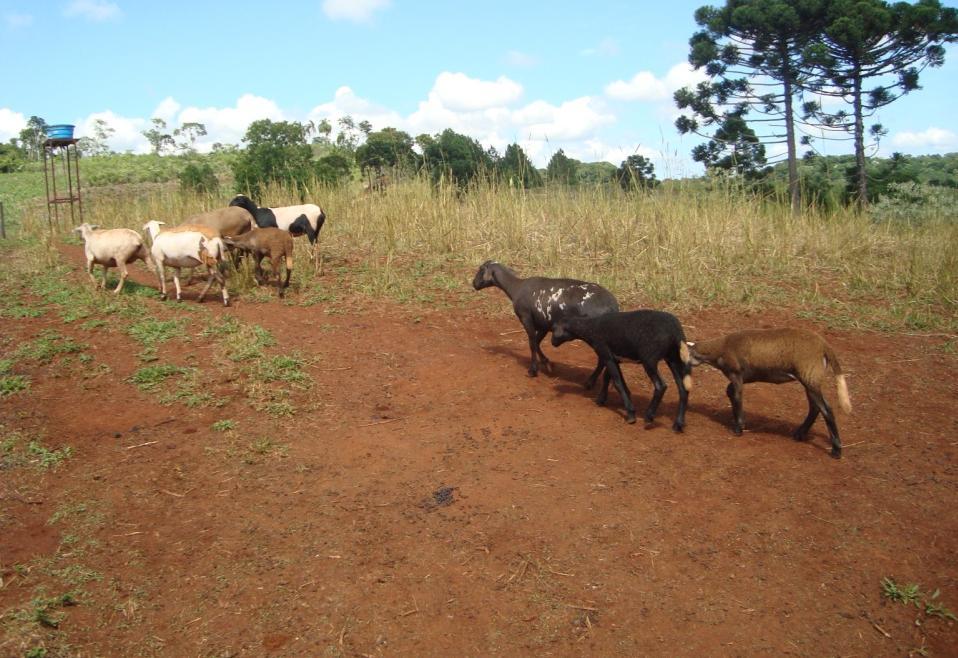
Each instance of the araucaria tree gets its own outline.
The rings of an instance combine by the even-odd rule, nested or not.
[[[704,134],[707,129],[721,128],[737,137],[730,142],[713,134],[709,157],[715,163],[722,162],[724,149],[733,152],[729,162],[737,167],[735,143],[753,144],[753,138],[764,145],[785,143],[787,156],[789,197],[793,213],[799,212],[799,186],[795,121],[795,104],[798,93],[806,82],[807,73],[802,66],[802,53],[817,33],[823,13],[823,0],[727,0],[723,7],[704,6],[695,11],[695,20],[702,29],[691,37],[689,61],[697,69],[704,69],[710,79],[693,89],[685,88],[676,92],[675,100],[679,108],[691,111],[691,116],[682,116],[675,123],[680,132]],[[743,132],[734,124],[742,119],[762,124],[763,129],[759,134]],[[759,155],[754,149],[748,149],[747,156]],[[750,113],[758,114],[760,118],[749,118]]]
[[[616,179],[624,190],[631,191],[651,188],[658,184],[655,176],[653,163],[642,155],[634,154],[624,160],[614,174]]]
[[[820,40],[810,44],[804,55],[806,62],[818,74],[807,82],[811,91],[839,98],[851,106],[851,114],[844,110],[824,112],[820,104],[812,100],[806,107],[806,112],[827,127],[853,134],[856,162],[855,167],[854,198],[861,208],[868,203],[868,179],[866,173],[866,133],[865,120],[878,110],[919,87],[919,75],[926,67],[938,67],[944,63],[945,51],[943,44],[958,41],[958,10],[942,6],[938,0],[921,0],[914,4],[906,2],[889,3],[884,0],[833,0],[826,2],[825,21]],[[873,136],[881,133],[881,125],[873,125],[870,129]]]
[[[502,181],[510,186],[525,188],[537,187],[542,185],[542,175],[529,159],[521,147],[514,143],[507,146],[505,153],[497,165]]]

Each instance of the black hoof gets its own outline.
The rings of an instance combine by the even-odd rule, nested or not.
[[[733,434],[736,436],[742,436],[743,432],[742,428],[733,428]]]
[[[531,377],[537,377],[537,371],[535,370],[531,370],[531,368],[528,372],[528,376]]]
[[[680,433],[678,434],[684,433],[684,426],[676,423],[677,424],[673,424],[672,429],[673,433]]]
[[[595,398],[594,403],[598,406],[605,406],[606,402],[606,398]],[[633,417],[633,421],[634,423],[634,419]]]
[[[627,416],[626,419],[626,423],[631,424],[635,424],[636,422],[636,418],[633,414],[633,416]]]
[[[842,455],[842,451],[840,450],[832,449],[830,453],[830,456],[835,459],[841,459]]]
[[[808,436],[807,433],[794,432],[792,435],[793,440],[797,442],[804,442],[808,440]]]

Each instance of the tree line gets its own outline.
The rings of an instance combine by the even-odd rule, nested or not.
[[[869,201],[867,151],[886,133],[880,124],[865,125],[879,109],[920,88],[920,74],[927,68],[944,64],[945,44],[958,40],[958,9],[943,7],[938,0],[890,3],[884,0],[727,0],[723,6],[702,6],[693,15],[699,28],[690,39],[689,63],[706,74],[708,80],[675,93],[676,106],[688,112],[675,121],[680,134],[696,133],[709,140],[693,149],[691,156],[709,170],[756,181],[771,174],[766,147],[784,148],[789,198],[794,213],[800,206],[799,145],[815,148],[815,139],[843,139],[852,141],[855,159],[850,198],[862,208]]]

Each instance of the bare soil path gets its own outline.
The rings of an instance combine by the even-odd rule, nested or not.
[[[73,656],[600,656],[679,655],[903,656],[920,649],[934,656],[958,656],[956,623],[883,599],[880,584],[885,577],[942,591],[938,602],[958,610],[958,360],[936,338],[824,331],[849,375],[854,414],[837,416],[847,450],[841,462],[828,458],[826,430],[820,420],[807,444],[788,438],[805,413],[801,387],[754,385],[745,388],[746,435],[734,438],[721,373],[697,368],[685,435],[669,431],[677,400],[670,388],[654,428],[627,425],[614,389],[607,408],[596,407],[581,386],[594,361],[587,346],[543,347],[556,365],[552,376],[526,377],[528,346],[502,295],[477,293],[474,308],[425,312],[385,303],[352,314],[236,299],[233,308],[204,305],[214,317],[233,316],[271,331],[277,354],[297,352],[307,359],[312,388],[293,392],[294,416],[275,418],[253,409],[240,380],[210,373],[203,384],[224,406],[164,405],[126,380],[138,369],[140,345],[111,326],[85,331],[54,316],[0,320],[9,348],[52,328],[83,342],[110,373],[86,378],[82,368],[26,363],[31,389],[0,399],[0,424],[74,451],[57,469],[0,469],[0,615],[19,608],[41,588],[60,595],[66,566],[79,565],[98,576],[83,580],[80,605],[65,607],[58,629],[37,626],[33,635],[0,635],[0,656],[24,656],[25,648],[63,636]],[[719,310],[681,318],[691,339],[734,329],[795,323],[793,312],[747,317]],[[162,345],[160,360],[203,366],[214,361],[216,345],[191,330],[190,339]],[[652,389],[639,367],[623,368],[641,410]],[[211,427],[226,418],[236,426],[225,433]],[[151,279],[138,270],[133,278],[149,286]],[[150,300],[158,316],[170,311]]]

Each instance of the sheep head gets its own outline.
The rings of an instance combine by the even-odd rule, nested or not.
[[[483,263],[479,268],[473,280],[473,285],[474,289],[479,290],[496,285],[494,273],[494,267],[499,264],[495,261],[490,260]]]
[[[73,231],[85,239],[85,237],[91,233],[94,230],[99,228],[99,225],[95,225],[84,222],[78,226],[73,229]]]
[[[161,221],[155,220],[151,220],[142,226],[142,230],[146,232],[150,236],[151,240],[154,240],[157,234],[162,230],[161,227],[166,223]]]

